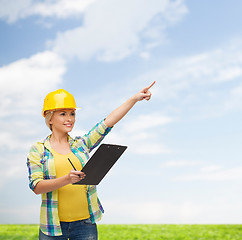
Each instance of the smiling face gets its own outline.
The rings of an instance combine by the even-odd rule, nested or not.
[[[64,133],[68,133],[69,132],[73,129],[75,121],[75,109],[61,109],[54,111],[54,112],[49,123],[51,124],[52,130],[52,131],[56,131]]]

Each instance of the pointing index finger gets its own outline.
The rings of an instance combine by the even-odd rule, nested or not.
[[[151,88],[155,83],[157,81],[155,81],[147,87],[146,88],[147,90]]]

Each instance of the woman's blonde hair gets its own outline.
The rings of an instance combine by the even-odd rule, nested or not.
[[[45,114],[45,122],[49,129],[52,131],[52,124],[51,126],[50,121],[53,115],[53,111],[46,111]]]

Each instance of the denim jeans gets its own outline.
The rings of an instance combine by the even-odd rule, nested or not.
[[[71,222],[60,222],[63,235],[59,236],[48,236],[44,234],[40,229],[39,232],[39,240],[53,240],[51,239],[65,240],[69,239],[70,240],[97,240],[97,226],[91,222],[90,218],[88,219]]]

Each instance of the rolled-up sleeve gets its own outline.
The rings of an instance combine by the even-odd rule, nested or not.
[[[88,134],[85,134],[82,138],[82,139],[84,143],[90,151],[100,144],[100,143],[104,138],[111,130],[112,128],[107,126],[104,121],[103,119],[101,122],[97,124],[90,130]]]
[[[34,189],[38,182],[44,179],[43,169],[43,165],[40,161],[41,157],[40,158],[40,153],[36,145],[33,145],[30,149],[27,159],[27,164],[29,176],[29,186],[31,190],[35,190]]]

